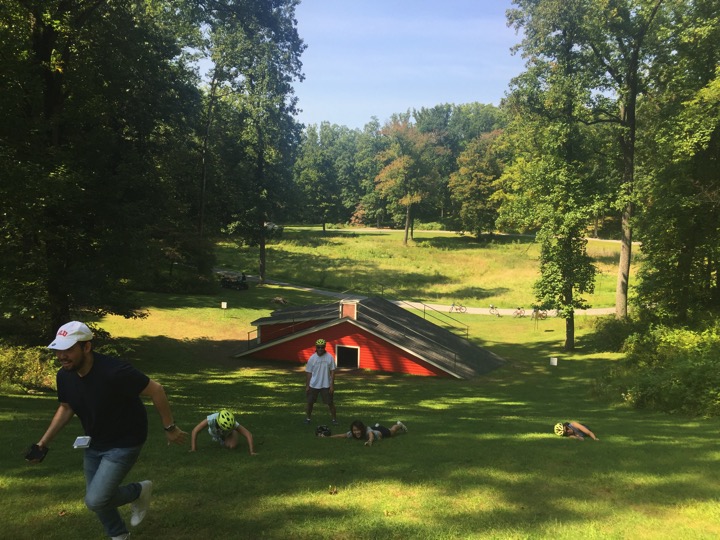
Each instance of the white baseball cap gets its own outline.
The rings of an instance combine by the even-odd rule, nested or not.
[[[94,336],[92,332],[85,323],[77,321],[72,321],[60,327],[58,331],[55,340],[46,348],[57,350],[67,350],[78,342],[90,341]]]

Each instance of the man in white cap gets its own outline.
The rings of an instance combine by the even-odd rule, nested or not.
[[[121,483],[136,461],[147,437],[148,425],[147,413],[140,396],[150,397],[161,418],[168,443],[183,444],[187,434],[175,425],[169,403],[163,387],[126,362],[93,351],[93,334],[85,323],[74,321],[62,326],[58,331],[55,340],[47,347],[54,350],[61,367],[57,374],[57,387],[59,406],[47,430],[36,445],[43,451],[56,435],[77,414],[86,433],[92,439],[84,454],[84,469],[86,480],[85,504],[99,517],[107,535],[114,539],[127,539],[129,532],[117,508],[132,502],[131,525],[136,526],[142,521],[148,510],[153,484],[150,480],[122,485]]]

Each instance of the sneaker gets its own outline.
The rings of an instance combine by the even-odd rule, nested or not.
[[[400,429],[403,433],[407,433],[408,431],[407,427],[400,421],[397,421],[396,423],[400,428]]]
[[[311,419],[310,418],[306,418],[304,421],[305,424],[309,424],[311,423]]]
[[[150,480],[140,481],[141,489],[140,496],[131,505],[131,526],[137,526],[142,522],[146,515],[149,508],[153,484]]]
[[[127,540],[129,537],[129,533],[127,533],[120,535],[111,537],[111,540]]]

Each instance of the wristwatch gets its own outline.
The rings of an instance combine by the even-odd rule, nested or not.
[[[168,432],[169,432],[175,429],[177,424],[173,423],[169,425],[164,427],[164,430]]]

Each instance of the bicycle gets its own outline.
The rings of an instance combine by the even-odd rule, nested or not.
[[[533,310],[531,317],[533,319],[543,319],[541,320],[547,319],[548,315],[548,311],[544,309],[542,309],[535,307]]]
[[[458,302],[453,302],[450,308],[449,312],[451,313],[454,311],[461,313],[465,313],[468,309],[463,305]]]
[[[498,308],[492,304],[490,306],[489,313],[498,317],[502,316],[501,315]]]
[[[525,312],[524,308],[520,307],[519,307],[514,311],[513,316],[517,318],[518,317],[523,317],[525,316]]]

